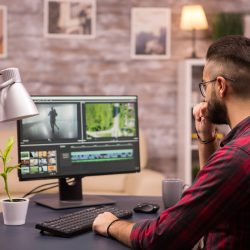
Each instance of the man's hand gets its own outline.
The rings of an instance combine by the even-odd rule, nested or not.
[[[210,156],[216,151],[218,147],[218,143],[215,139],[215,125],[213,124],[208,120],[207,113],[208,104],[205,102],[204,102],[197,104],[193,109],[193,114],[195,121],[195,126],[200,140],[199,147],[199,157],[200,169],[202,169],[205,164]]]
[[[130,235],[133,227],[135,223],[130,221],[122,220],[114,221],[118,219],[116,216],[109,212],[105,212],[103,213],[98,215],[94,221],[92,227],[93,231],[100,234],[104,236],[108,236],[107,233],[108,226],[109,228],[109,233],[111,236],[124,244],[130,247],[132,246],[131,244]],[[114,223],[111,222],[115,221]],[[109,226],[112,223],[110,227]]]
[[[92,230],[95,232],[100,234],[104,236],[108,236],[107,233],[107,229],[111,222],[119,218],[116,217],[116,216],[109,212],[105,212],[103,213],[98,215],[95,219],[92,226]]]
[[[195,120],[195,124],[196,130],[200,138],[204,141],[208,141],[215,136],[215,126],[208,120],[207,115],[207,109],[208,105],[206,102],[202,102],[198,104],[193,108],[193,115]]]

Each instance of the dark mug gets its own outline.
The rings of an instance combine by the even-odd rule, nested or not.
[[[165,209],[172,206],[176,204],[180,199],[182,195],[184,187],[185,187],[183,180],[179,179],[175,179],[171,178],[172,179],[164,179],[162,182],[162,197]]]

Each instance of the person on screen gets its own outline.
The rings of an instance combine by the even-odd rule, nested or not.
[[[50,116],[50,123],[52,131],[53,136],[55,133],[55,126],[58,130],[59,132],[59,128],[56,123],[56,116],[58,115],[56,111],[52,106],[51,109],[49,113],[48,114],[49,118]]]
[[[99,234],[112,237],[135,249],[169,249],[173,250],[180,249],[192,249],[201,238],[203,239],[203,249],[220,249],[245,250],[250,249],[250,226],[249,222],[250,216],[250,39],[242,36],[226,36],[214,42],[209,48],[206,55],[206,62],[203,72],[203,80],[200,84],[201,93],[204,97],[204,101],[193,108],[193,112],[199,143],[200,170],[192,186],[185,190],[180,201],[175,205],[163,211],[157,219],[146,220],[135,223],[123,220],[117,220],[116,216],[108,212],[98,215],[93,224],[93,231]],[[218,146],[214,124],[228,124],[232,129]]]

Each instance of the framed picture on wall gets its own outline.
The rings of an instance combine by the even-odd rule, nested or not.
[[[4,6],[0,5],[0,58],[3,58],[7,57],[7,10],[6,6]]]
[[[95,37],[96,21],[96,0],[45,0],[44,5],[44,33],[46,37],[57,38],[74,38],[89,39]]]
[[[137,59],[166,59],[170,58],[170,46],[171,24],[171,10],[168,8],[132,8],[131,29],[131,57]]]
[[[244,36],[245,36],[249,38],[250,38],[250,15],[248,14],[249,15],[245,15],[244,18]]]

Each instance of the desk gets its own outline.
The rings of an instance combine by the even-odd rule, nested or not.
[[[95,234],[91,231],[71,238],[64,238],[40,235],[39,230],[35,229],[35,224],[42,221],[60,216],[62,214],[73,212],[78,209],[70,209],[57,211],[34,204],[31,197],[30,201],[29,208],[25,225],[17,226],[7,226],[3,224],[2,213],[0,216],[0,246],[1,250],[58,250],[56,249],[65,250],[113,250],[111,249],[120,250],[130,249],[113,239],[100,236]],[[136,221],[149,218],[156,218],[163,208],[161,197],[143,196],[104,196],[116,201],[116,207],[131,209],[139,202],[152,202],[160,205],[160,209],[157,214],[142,214],[134,213],[131,220]],[[52,194],[48,194],[43,196],[54,195]]]

